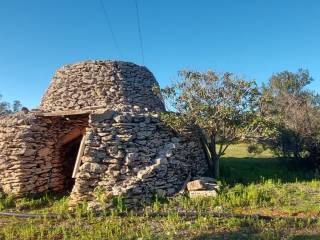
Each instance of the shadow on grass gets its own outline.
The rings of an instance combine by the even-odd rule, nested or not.
[[[245,184],[256,183],[271,179],[275,181],[281,181],[282,183],[295,182],[306,181],[310,181],[316,177],[312,168],[308,167],[308,164],[303,164],[297,163],[289,159],[279,158],[252,158],[248,157],[240,158],[230,157],[226,157],[221,159],[221,179],[228,184],[233,184],[240,183]]]
[[[248,234],[245,234],[239,231],[236,231],[232,232],[216,233],[208,234],[210,233],[202,234],[191,239],[194,240],[216,240],[221,239],[226,240],[224,239],[233,240],[245,240],[249,239],[249,238]]]
[[[52,206],[55,202],[60,200],[65,197],[65,195],[60,193],[46,192],[48,193],[44,193],[30,194],[21,198],[16,198],[12,196],[8,196],[4,195],[0,198],[0,210],[10,209],[25,210],[35,210],[44,208]]]
[[[290,238],[290,240],[319,240],[320,238],[320,234],[313,234],[311,235],[297,235]]]
[[[239,231],[234,231],[236,232],[217,233],[219,234],[212,233],[214,234],[203,234],[193,238],[191,239],[196,240],[216,240],[220,239],[237,240],[258,239],[271,239],[270,236],[266,235],[265,237],[261,236],[260,237],[258,233],[243,232]],[[319,240],[320,238],[320,234],[313,234],[309,235],[296,235],[288,238],[288,239],[293,240]],[[279,239],[282,237],[278,235]]]

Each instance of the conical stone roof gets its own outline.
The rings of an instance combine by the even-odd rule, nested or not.
[[[159,86],[152,73],[145,67],[137,65],[132,63],[119,61],[86,61],[81,63],[66,65],[59,69],[54,76],[48,89],[42,99],[40,106],[40,110],[45,111],[59,111],[87,109],[91,107],[102,107],[111,108],[119,110],[129,110],[132,108],[145,109],[146,107],[148,111],[164,111],[164,105],[161,97],[153,92],[153,86]]]

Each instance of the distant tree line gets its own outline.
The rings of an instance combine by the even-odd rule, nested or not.
[[[22,105],[20,101],[16,100],[11,104],[7,102],[2,100],[2,96],[0,93],[0,116],[16,112],[20,111],[22,109]]]
[[[163,89],[154,89],[163,94],[167,107],[173,111],[162,114],[162,119],[169,125],[179,131],[187,128],[193,131],[200,139],[205,151],[209,167],[214,177],[219,177],[219,160],[230,144],[242,141],[250,142],[250,151],[259,151],[258,145],[273,150],[277,155],[301,160],[306,159],[312,159],[314,163],[320,164],[320,96],[307,88],[313,80],[307,70],[300,70],[296,73],[285,71],[272,75],[268,83],[259,88],[255,81],[244,79],[228,72],[220,74],[214,71],[202,72],[184,70],[179,72],[178,79],[171,85]]]

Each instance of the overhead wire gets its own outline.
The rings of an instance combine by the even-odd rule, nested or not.
[[[113,29],[112,26],[108,13],[108,12],[104,4],[103,0],[100,0],[100,2],[105,18],[111,34],[112,39],[119,56],[120,56],[121,59],[123,56],[120,48],[118,43]]]
[[[143,41],[141,27],[140,17],[138,4],[137,0],[134,0],[136,9],[136,14],[138,29],[138,33],[139,37],[140,47],[142,60],[143,66],[145,61],[144,57],[144,54]]]

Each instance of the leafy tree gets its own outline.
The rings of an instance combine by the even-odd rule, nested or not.
[[[275,74],[269,80],[268,85],[263,87],[261,102],[261,112],[264,116],[272,119],[275,124],[278,133],[274,139],[269,144],[274,151],[280,153],[285,156],[293,156],[298,159],[310,156],[320,152],[320,105],[319,96],[306,88],[313,80],[307,70],[300,70],[296,73],[286,71]]]
[[[244,140],[251,137],[260,129],[256,115],[259,93],[255,81],[247,81],[227,72],[222,74],[211,71],[203,73],[194,71],[184,70],[179,73],[179,80],[170,86],[161,90],[168,106],[174,111],[162,114],[163,119],[171,126],[178,130],[185,128],[191,129],[200,138],[206,153],[209,167],[215,177],[219,177],[219,165],[220,157],[223,155],[230,144],[240,140]]]

